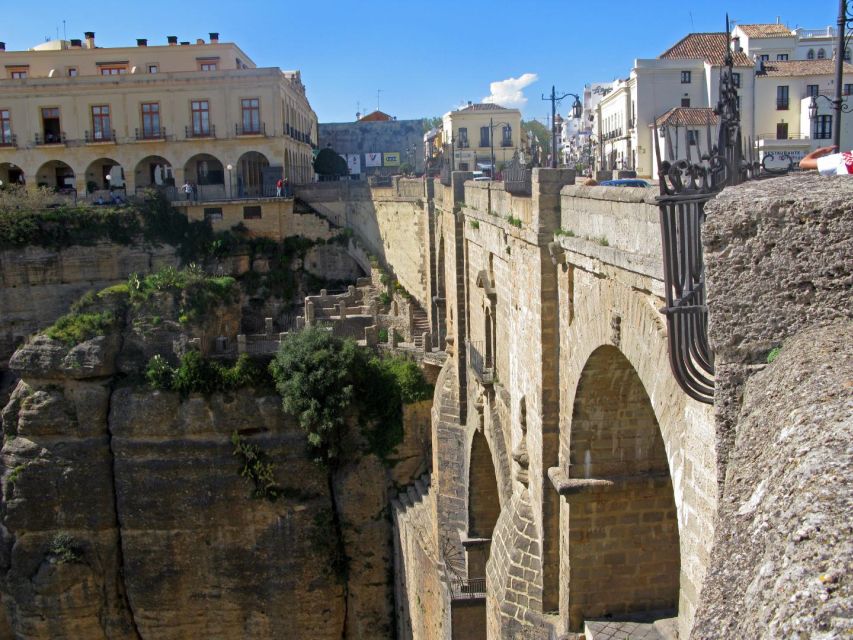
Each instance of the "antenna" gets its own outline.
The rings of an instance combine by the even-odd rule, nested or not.
[[[385,91],[381,89],[377,89],[377,112],[380,108],[380,94]]]
[[[63,40],[67,40],[66,21],[65,19],[62,20],[63,30]]]
[[[692,11],[689,11],[689,13],[691,24],[691,31],[695,31],[694,20],[693,21]]]

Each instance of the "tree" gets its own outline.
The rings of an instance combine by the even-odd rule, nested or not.
[[[327,176],[344,176],[350,174],[346,160],[331,148],[325,148],[320,151],[314,161],[314,170],[318,175]]]
[[[434,117],[426,117],[422,119],[423,125],[423,132],[426,133],[432,129],[436,128],[441,126],[443,121],[439,115]]]
[[[536,120],[531,120],[527,121],[522,121],[522,129],[527,135],[527,131],[532,131],[536,142],[540,148],[540,157],[543,163],[551,152],[552,135],[548,128],[540,122]]]

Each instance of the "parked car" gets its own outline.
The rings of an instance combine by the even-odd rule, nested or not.
[[[644,188],[652,186],[647,181],[639,179],[615,179],[611,180],[606,180],[599,183],[599,186],[631,187],[637,187]]]

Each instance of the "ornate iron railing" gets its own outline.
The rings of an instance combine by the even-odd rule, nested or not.
[[[532,169],[521,162],[518,152],[516,151],[510,161],[503,170],[504,188],[506,191],[514,195],[530,196],[532,193]]]
[[[486,596],[486,578],[469,578],[467,579],[460,579],[451,581],[451,599],[481,598]]]

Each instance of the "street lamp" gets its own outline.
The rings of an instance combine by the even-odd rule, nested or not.
[[[490,173],[490,179],[495,180],[495,165],[494,142],[494,138],[493,131],[495,126],[504,126],[510,128],[510,137],[511,135],[511,125],[505,122],[493,123],[493,119],[490,117],[489,133],[490,149],[490,158],[491,162]]]
[[[233,190],[232,177],[231,173],[233,169],[233,165],[229,163],[226,165],[226,169],[228,172],[228,183],[229,199],[233,199]]]
[[[555,86],[552,85],[552,89],[550,97],[542,96],[542,100],[551,101],[552,149],[550,167],[557,168],[557,132],[555,119],[556,113],[556,103],[569,96],[573,96],[575,100],[572,107],[572,118],[579,119],[582,115],[583,107],[580,101],[580,97],[576,94],[568,92],[560,96],[556,95]]]

